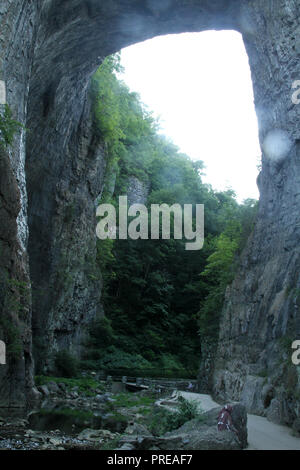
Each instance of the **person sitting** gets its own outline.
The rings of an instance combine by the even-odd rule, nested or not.
[[[231,405],[225,405],[221,410],[218,416],[218,420],[217,427],[219,431],[229,430],[235,433],[237,433],[237,431],[234,426],[233,423],[231,414],[233,409]]]

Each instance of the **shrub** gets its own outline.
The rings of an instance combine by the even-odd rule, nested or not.
[[[64,383],[70,392],[75,386],[79,393],[86,396],[96,396],[96,389],[101,389],[104,393],[105,389],[105,385],[92,378],[87,377],[75,378],[67,378],[47,376],[42,376],[40,375],[35,377],[35,382],[37,386],[42,385],[46,385],[50,382],[60,383]]]
[[[170,371],[170,372],[175,371],[182,371],[183,369],[182,365],[179,361],[174,355],[168,354],[163,354],[160,359],[160,362],[162,369]]]
[[[12,112],[8,105],[6,103],[4,106],[4,110],[5,111],[0,114],[0,147],[11,145],[13,141],[14,136],[18,129],[23,128],[22,124],[12,119]]]
[[[130,393],[121,393],[114,396],[114,405],[117,407],[124,407],[129,408],[141,406],[152,406],[154,403],[156,399],[154,395],[152,396],[142,396]]]
[[[150,419],[149,428],[151,432],[155,435],[161,436],[166,433],[177,429],[183,425],[184,423],[193,419],[201,419],[201,411],[195,401],[189,401],[183,398],[184,397],[179,397],[179,404],[178,411],[174,412],[165,409],[161,409],[155,410]]]
[[[113,369],[126,369],[130,370],[137,369],[146,369],[151,367],[151,364],[147,361],[139,354],[131,354],[126,352],[119,349],[114,346],[110,346],[105,352],[102,357],[98,364],[98,368],[106,370]]]
[[[94,348],[94,350],[105,348],[111,345],[114,339],[114,335],[112,327],[110,321],[106,317],[102,317],[96,319],[92,324],[90,328],[90,338],[88,346],[91,348]]]
[[[57,353],[55,357],[55,365],[56,371],[58,376],[65,377],[74,377],[78,376],[79,370],[79,365],[78,361],[70,352],[66,350],[62,350]]]

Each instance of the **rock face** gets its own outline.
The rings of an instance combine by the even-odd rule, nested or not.
[[[17,219],[20,209],[20,195],[16,179],[12,169],[8,153],[0,149],[0,215],[1,219],[0,232],[0,305],[1,312],[0,321],[0,334],[7,345],[6,365],[0,365],[0,406],[14,408],[21,404],[25,405],[26,395],[30,396],[33,391],[31,340],[30,284],[26,252],[22,251],[18,237]]]
[[[300,107],[292,104],[291,93],[292,82],[300,75],[299,52],[299,25],[296,17],[299,13],[299,2],[289,1],[271,3],[267,2],[250,2],[248,11],[249,29],[244,36],[252,71],[256,107],[259,123],[260,139],[263,144],[262,170],[258,180],[260,195],[259,213],[255,228],[246,248],[235,280],[228,290],[226,303],[223,314],[214,375],[214,392],[220,398],[241,400],[250,412],[267,415],[274,420],[291,424],[299,410],[297,396],[299,392],[299,373],[291,361],[291,342],[300,336],[299,291],[299,269],[300,265],[299,248],[299,159],[300,151],[298,126]],[[264,53],[266,63],[256,67]],[[264,36],[268,29],[270,36]],[[270,393],[265,393],[267,385]]]
[[[102,311],[100,302],[101,278],[96,265],[95,202],[102,188],[105,165],[105,152],[99,139],[95,137],[91,115],[91,104],[87,100],[75,129],[71,134],[65,150],[64,160],[54,169],[50,169],[57,157],[55,147],[51,150],[53,159],[47,163],[40,158],[41,148],[33,151],[36,145],[44,145],[32,138],[27,162],[28,182],[28,198],[31,209],[29,216],[29,225],[31,229],[31,235],[28,246],[33,293],[33,341],[36,353],[38,370],[46,372],[51,365],[51,352],[68,348],[75,355],[80,355],[81,345],[83,341],[86,327],[96,315]],[[51,127],[44,132],[54,132]],[[35,127],[33,121],[30,127]]]
[[[216,429],[216,426],[204,426],[194,431],[184,432],[180,429],[161,437],[131,436],[123,436],[120,440],[118,450],[203,450],[241,450],[241,446],[235,436],[231,431],[225,431],[221,432]]]
[[[13,147],[9,149],[0,146],[0,298],[0,337],[6,344],[7,353],[6,365],[0,365],[0,406],[12,408],[24,407],[26,403],[34,397],[31,338],[31,300],[28,255],[26,250],[28,233],[27,214],[27,202],[25,178],[25,135],[23,130],[16,136]],[[28,98],[29,75],[32,58],[33,36],[33,25],[36,20],[36,10],[34,2],[17,1],[1,2],[0,13],[0,80],[5,81],[6,89],[6,98],[13,112],[13,117],[22,123],[26,123],[26,105]]]
[[[0,79],[6,82],[7,101],[15,117],[29,130],[16,135],[13,145],[1,159],[1,247],[0,260],[10,281],[33,286],[31,310],[31,295],[20,303],[27,313],[21,322],[21,311],[8,313],[4,280],[1,289],[1,336],[8,342],[12,341],[3,325],[8,318],[18,338],[18,354],[9,356],[7,366],[1,366],[1,404],[24,406],[32,389],[31,331],[34,339],[36,361],[40,370],[47,370],[57,349],[69,348],[78,355],[86,326],[100,308],[100,280],[95,278],[93,264],[95,249],[95,219],[94,200],[101,191],[104,169],[104,149],[93,134],[89,100],[87,96],[89,79],[104,57],[128,45],[162,34],[219,29],[235,29],[243,34],[251,68],[261,143],[264,149],[262,168],[258,183],[262,195],[256,227],[245,251],[236,279],[228,292],[223,318],[213,380],[215,394],[240,400],[246,383],[252,382],[256,402],[264,385],[259,379],[267,372],[272,377],[273,399],[278,397],[287,414],[294,403],[279,387],[288,379],[296,391],[299,383],[295,370],[287,371],[282,358],[290,364],[288,354],[282,351],[280,339],[300,335],[300,324],[298,290],[300,284],[299,227],[300,130],[298,125],[300,106],[292,103],[292,82],[300,79],[299,12],[299,0],[178,0],[174,1],[88,0],[2,0],[0,8]],[[245,398],[247,406],[251,409],[251,399]],[[269,396],[264,403],[271,403]]]
[[[245,407],[239,404],[233,406],[232,416],[234,425],[237,430],[236,434],[231,431],[218,431],[217,426],[218,416],[222,407],[216,408],[202,414],[201,419],[195,419],[187,422],[178,429],[167,433],[160,437],[153,436],[144,428],[136,425],[132,433],[130,428],[125,430],[125,434],[121,439],[119,443],[121,450],[131,450],[135,449],[142,450],[240,450],[246,448],[248,444],[247,439],[247,416]]]
[[[248,444],[247,418],[246,407],[240,403],[232,405],[232,413],[231,413],[233,425],[236,431],[236,435],[238,439],[239,444],[241,448],[246,448]],[[208,426],[214,426],[216,429],[216,424],[218,421],[218,417],[222,407],[217,407],[203,413],[203,423]],[[195,425],[197,429],[197,422],[191,421],[184,425],[181,429],[188,431],[189,429],[194,430]]]
[[[132,205],[133,204],[146,204],[150,189],[148,184],[145,183],[134,176],[129,177],[127,194],[128,198],[128,206]]]

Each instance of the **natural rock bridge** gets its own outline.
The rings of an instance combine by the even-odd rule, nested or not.
[[[292,102],[292,85],[300,76],[300,0],[2,0],[0,8],[0,80],[5,81],[7,100],[15,116],[29,131],[22,131],[8,152],[1,150],[0,167],[0,270],[2,282],[0,291],[1,329],[8,323],[16,329],[17,347],[22,350],[21,359],[10,358],[7,366],[0,366],[0,406],[22,407],[35,396],[33,384],[32,336],[36,363],[41,367],[47,367],[54,350],[71,346],[78,354],[86,326],[101,307],[99,282],[90,277],[86,266],[94,261],[87,255],[95,251],[95,221],[94,200],[101,191],[105,166],[104,149],[100,139],[93,135],[87,91],[90,77],[106,56],[126,46],[158,35],[214,29],[234,29],[242,34],[250,62],[261,143],[272,140],[274,130],[281,135],[282,152],[270,150],[270,144],[264,147],[262,169],[258,181],[261,197],[256,227],[246,249],[236,279],[227,295],[214,370],[207,361],[209,379],[202,387],[213,388],[216,395],[245,400],[250,411],[263,413],[266,407],[278,405],[285,420],[290,421],[295,402],[285,392],[286,387],[295,388],[298,382],[297,369],[284,369],[283,356],[287,362],[289,351],[282,352],[280,339],[300,335],[300,319],[297,292],[300,282],[299,225],[300,183],[300,106]],[[10,309],[10,294],[22,301],[22,311]],[[265,371],[275,379],[267,390],[263,376]],[[20,286],[32,286],[26,298]],[[15,285],[6,285],[5,279],[17,279]]]

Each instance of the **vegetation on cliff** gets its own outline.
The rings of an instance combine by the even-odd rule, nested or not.
[[[159,124],[141,102],[138,95],[130,91],[117,75],[121,71],[118,55],[106,59],[93,78],[91,92],[94,108],[96,130],[102,137],[107,146],[108,169],[105,188],[100,202],[110,202],[117,207],[118,196],[128,194],[130,177],[134,176],[149,189],[147,204],[205,204],[205,247],[199,251],[185,251],[185,240],[110,240],[98,241],[98,264],[103,277],[103,300],[106,317],[97,319],[92,326],[84,366],[106,370],[143,371],[144,376],[149,370],[149,375],[192,375],[196,373],[201,352],[201,336],[214,339],[218,333],[219,316],[222,306],[226,285],[232,281],[238,257],[252,228],[257,204],[255,200],[247,200],[242,204],[237,203],[233,190],[218,192],[202,182],[201,176],[204,166],[202,161],[195,162],[159,133]]]
[[[12,144],[15,133],[21,128],[23,128],[22,124],[12,118],[12,112],[9,106],[6,104],[0,106],[0,151],[2,147],[6,147]]]

